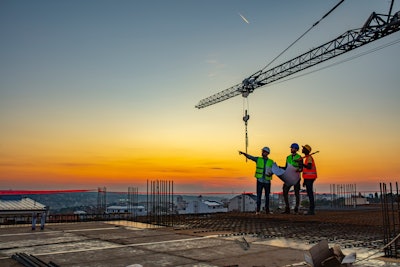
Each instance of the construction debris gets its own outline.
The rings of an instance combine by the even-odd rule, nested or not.
[[[35,256],[31,254],[21,253],[16,253],[12,255],[12,258],[21,264],[26,267],[61,267],[55,263],[51,261],[48,263],[46,263]]]
[[[327,240],[322,240],[317,244],[312,247],[308,252],[304,254],[305,260],[308,265],[314,267],[350,267],[355,262],[356,258],[356,253],[352,253],[348,255],[344,255],[338,245],[334,245],[333,247],[329,248]]]
[[[250,245],[244,237],[243,237],[239,240],[237,239],[235,240],[237,244],[238,243],[244,250],[248,250],[250,247]]]

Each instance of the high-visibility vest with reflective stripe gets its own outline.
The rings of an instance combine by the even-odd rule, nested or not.
[[[265,168],[269,167],[270,168],[271,168],[273,164],[273,160],[269,159],[269,157],[266,161],[266,165],[264,169],[264,163],[265,161],[263,157],[258,157],[257,159],[255,177],[258,179],[262,178],[266,180],[272,180],[272,175],[270,176],[266,176],[264,172]]]
[[[303,168],[303,176],[302,174],[303,179],[316,179],[317,177],[317,172],[315,162],[312,156],[310,155],[306,155],[304,159],[304,163],[305,167],[307,165],[309,160],[307,159],[311,158],[312,164],[312,165],[311,169]]]

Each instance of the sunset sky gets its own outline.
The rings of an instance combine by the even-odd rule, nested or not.
[[[177,192],[255,192],[254,163],[238,155],[238,150],[245,151],[244,97],[238,96],[202,109],[194,108],[200,100],[234,85],[264,67],[340,1],[292,0],[277,1],[253,0],[188,1],[178,0],[114,1],[92,0],[53,1],[3,0],[0,5],[0,189],[89,189],[106,186],[108,191],[126,191],[130,185],[145,191],[146,180],[172,180]],[[248,123],[249,153],[257,157],[264,146],[270,146],[272,159],[282,166],[293,142],[308,144],[319,153],[315,155],[319,176],[315,186],[317,192],[328,192],[331,184],[356,184],[359,190],[379,191],[379,182],[395,182],[400,180],[400,102],[400,31],[296,75],[291,79],[257,89],[248,99],[250,119]],[[388,0],[354,0],[345,1],[269,67],[275,66],[336,38],[347,30],[360,28],[372,12],[387,14],[391,4]],[[274,176],[271,190],[281,191],[282,182]],[[400,11],[400,1],[395,1],[393,12]]]

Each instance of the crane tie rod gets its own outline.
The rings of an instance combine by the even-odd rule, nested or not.
[[[279,54],[269,63],[261,70],[250,76],[251,77],[259,73],[261,73],[268,67],[278,58],[290,48],[303,37],[314,27],[317,25],[331,13],[340,5],[345,1],[343,0],[342,0],[337,4],[320,19],[316,22],[305,32],[293,42],[285,49]]]

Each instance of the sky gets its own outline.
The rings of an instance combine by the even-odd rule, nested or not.
[[[148,181],[174,181],[174,192],[255,192],[255,163],[239,155],[238,150],[246,151],[243,112],[248,109],[248,153],[259,157],[263,146],[271,147],[270,158],[283,167],[291,143],[308,144],[319,153],[314,155],[318,172],[315,188],[317,192],[329,192],[332,186],[354,184],[359,191],[379,191],[379,183],[394,183],[399,180],[400,167],[398,154],[400,150],[400,78],[398,68],[400,60],[400,31],[302,72],[292,77],[257,89],[246,99],[240,95],[203,109],[194,108],[200,100],[235,85],[267,65],[340,1],[334,0],[277,1],[253,0],[188,1],[180,0],[113,1],[95,0],[49,1],[1,0],[0,8],[0,190],[33,190],[96,189],[104,186],[109,191],[127,191],[129,186],[144,191]],[[334,39],[348,30],[360,28],[372,12],[387,14],[391,4],[388,0],[353,0],[344,2],[271,64],[270,68]],[[271,191],[281,191],[282,181],[274,175]],[[393,12],[400,11],[400,1],[394,1]]]

